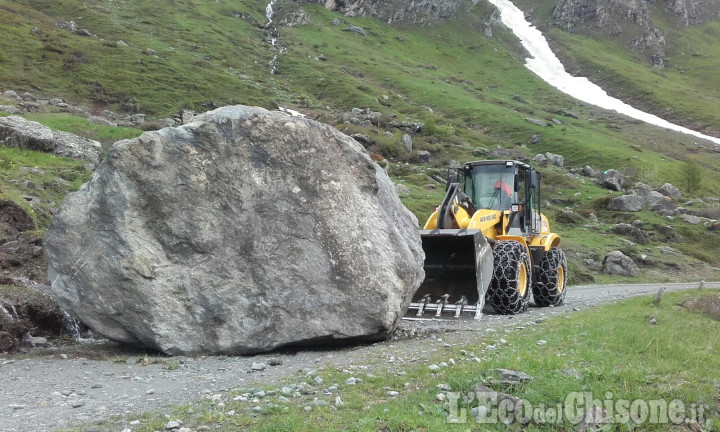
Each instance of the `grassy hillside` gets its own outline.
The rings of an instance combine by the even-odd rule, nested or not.
[[[552,8],[558,0],[515,0],[516,4],[524,10],[533,10],[532,21],[542,29],[570,71],[589,77],[611,94],[647,111],[674,122],[710,135],[720,136],[720,110],[716,109],[720,101],[720,76],[715,72],[720,58],[720,51],[717,46],[720,33],[720,23],[705,4],[705,16],[716,20],[696,25],[685,26],[678,18],[667,12],[665,2],[648,2],[651,21],[663,32],[665,43],[666,65],[664,69],[653,68],[645,57],[629,48],[633,45],[633,38],[643,32],[639,26],[626,23],[620,25],[622,32],[611,35],[591,23],[573,35],[552,25]]]
[[[457,19],[434,26],[390,26],[372,18],[348,18],[338,27],[330,23],[341,16],[312,3],[303,7],[312,24],[279,28],[280,43],[286,50],[277,57],[278,74],[270,75],[268,64],[276,53],[266,39],[265,1],[238,1],[231,3],[203,0],[147,2],[12,1],[0,0],[0,90],[29,91],[41,97],[61,97],[99,113],[106,109],[124,113],[143,112],[154,118],[167,117],[185,107],[199,111],[226,104],[248,104],[274,108],[284,104],[350,132],[369,134],[377,143],[370,149],[390,159],[393,180],[406,184],[412,193],[403,200],[422,222],[442,197],[442,190],[427,190],[428,174],[439,173],[450,162],[478,159],[473,150],[498,146],[517,149],[530,157],[547,151],[564,155],[566,167],[593,166],[601,171],[615,167],[628,175],[630,185],[639,180],[656,188],[666,182],[684,184],[683,161],[689,157],[701,163],[703,178],[696,197],[715,196],[720,188],[720,155],[699,148],[698,139],[653,127],[577,102],[545,84],[523,66],[523,51],[514,35],[496,25],[491,39],[482,33],[493,8],[483,1]],[[594,272],[582,263],[588,256],[623,247],[629,254],[650,256],[642,276],[656,280],[714,276],[707,264],[720,265],[717,251],[718,234],[646,213],[614,214],[604,210],[609,192],[593,184],[571,180],[562,172],[546,169],[543,199],[552,205],[545,210],[552,218],[567,205],[583,216],[580,223],[555,223],[570,255],[575,281],[587,280]],[[610,41],[563,34],[568,57],[594,59],[615,70],[606,83],[620,90],[626,83],[629,91],[685,117],[700,111],[706,131],[720,129],[717,109],[712,110],[714,78],[703,81],[674,70],[659,73]],[[606,232],[617,221],[631,222],[637,217],[655,225],[674,225],[682,234],[677,247],[687,253],[681,260],[657,251],[663,243],[658,236],[651,245],[633,250],[619,237]],[[55,128],[111,143],[115,140],[140,135],[141,130],[94,125],[48,106],[25,116]],[[424,122],[424,132],[414,135],[414,149],[432,152],[431,166],[398,165],[414,159],[401,145],[402,132],[387,125],[390,120]],[[372,127],[349,125],[339,119],[353,108],[368,109],[379,114]],[[19,201],[24,171],[7,171],[1,188]],[[97,37],[78,35],[57,27],[55,23],[72,20]],[[365,28],[367,37],[342,30],[349,24]],[[708,96],[697,101],[676,95],[699,92]],[[24,162],[9,155],[8,163],[32,166],[43,162]],[[698,39],[703,31],[692,27],[686,37]],[[601,218],[598,225],[589,224],[587,217],[592,212]],[[548,122],[545,128],[526,121],[527,117]],[[560,116],[562,109],[577,113],[578,119]],[[714,56],[693,58],[699,67]],[[543,138],[539,144],[529,145],[532,134]],[[15,103],[0,96],[0,106]],[[293,5],[280,2],[278,8],[292,9]],[[47,201],[59,202],[60,193]],[[600,281],[618,280],[600,275]]]

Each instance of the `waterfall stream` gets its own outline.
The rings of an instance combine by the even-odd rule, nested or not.
[[[561,91],[579,100],[605,109],[612,110],[638,120],[657,126],[691,135],[711,141],[720,147],[720,138],[706,135],[669,122],[654,115],[644,112],[608,95],[604,90],[584,77],[576,77],[569,74],[551,49],[543,34],[525,19],[524,13],[509,0],[487,0],[500,10],[502,22],[519,38],[523,46],[531,55],[526,61],[525,66],[549,84]]]
[[[272,59],[269,64],[271,74],[275,74],[277,71],[276,63],[279,55],[284,52],[284,48],[279,45],[279,43],[277,28],[273,26],[273,22],[274,12],[273,7],[277,0],[270,0],[265,9],[265,14],[267,21],[265,26],[266,34],[266,38],[272,46],[275,51],[276,51]]]

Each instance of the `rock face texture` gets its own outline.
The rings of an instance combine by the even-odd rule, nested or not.
[[[99,163],[102,153],[102,149],[100,143],[65,132],[54,131],[36,122],[30,121],[18,116],[11,116],[7,117],[0,117],[0,144],[9,147],[17,147],[53,153],[57,155],[85,160],[95,164]]]
[[[664,33],[653,20],[654,11],[661,10],[667,12],[669,18],[678,27],[700,24],[712,20],[717,20],[720,6],[717,2],[705,2],[697,0],[664,0],[660,1],[632,0],[559,0],[552,12],[553,24],[570,32],[586,32],[617,36],[622,35],[621,39],[627,41],[634,50],[646,56],[654,67],[664,68],[666,59],[665,49],[666,45]]]
[[[340,340],[381,338],[395,327],[423,278],[423,255],[415,217],[402,205],[387,174],[372,161],[360,144],[329,126],[265,109],[236,106],[219,109],[196,117],[188,125],[146,133],[137,139],[118,141],[88,183],[66,199],[45,236],[49,278],[57,301],[97,332],[116,340],[158,349],[169,354],[225,353],[242,354],[264,351],[290,344],[321,343]]]
[[[326,8],[343,14],[350,17],[357,16],[366,16],[381,19],[389,23],[403,23],[424,24],[452,18],[471,4],[476,4],[477,0],[469,2],[461,0],[398,0],[394,1],[380,0],[294,0],[299,3],[320,3]]]

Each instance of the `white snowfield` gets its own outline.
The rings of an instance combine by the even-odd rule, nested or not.
[[[541,32],[526,20],[523,12],[519,9],[509,0],[488,0],[500,10],[502,22],[520,39],[523,46],[530,53],[531,57],[526,59],[525,66],[549,84],[561,91],[579,100],[605,109],[612,110],[638,120],[654,125],[698,137],[720,145],[720,138],[706,135],[669,122],[656,116],[639,110],[617,99],[610,96],[601,88],[583,77],[576,77],[569,74],[552,50]]]

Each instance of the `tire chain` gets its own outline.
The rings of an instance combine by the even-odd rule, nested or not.
[[[563,304],[565,297],[567,278],[567,260],[565,254],[561,249],[553,247],[546,253],[540,261],[538,270],[534,273],[532,289],[534,301],[537,306],[558,306]],[[564,274],[563,289],[560,293],[558,290],[558,277],[557,270],[559,266],[563,266]]]
[[[493,277],[487,295],[487,302],[500,314],[515,314],[523,312],[528,308],[529,289],[526,289],[525,295],[521,297],[518,287],[518,271],[520,261],[525,263],[528,280],[530,279],[530,260],[523,245],[516,241],[498,241],[493,248],[494,262]]]

